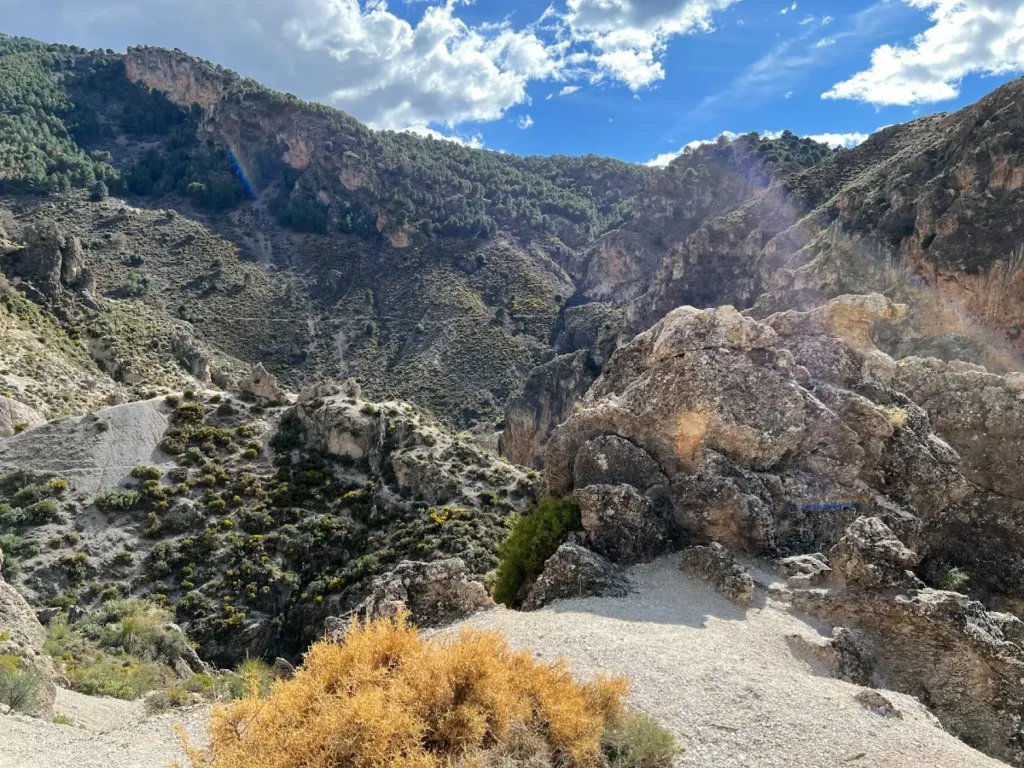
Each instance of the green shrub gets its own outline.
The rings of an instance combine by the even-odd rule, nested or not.
[[[157,468],[149,466],[137,466],[132,469],[130,474],[134,478],[142,480],[160,480],[163,473]]]
[[[27,523],[31,525],[42,525],[52,521],[57,518],[59,514],[59,510],[56,502],[51,499],[43,499],[29,506],[24,510]]]
[[[0,702],[9,707],[12,712],[33,713],[45,683],[45,676],[43,672],[35,667],[23,665],[19,657],[15,656],[0,656]]]
[[[540,501],[531,513],[517,519],[509,535],[499,548],[500,559],[492,591],[495,600],[510,607],[518,602],[522,587],[531,582],[541,573],[544,563],[557,549],[569,532],[581,529],[580,511],[574,500],[568,498],[558,499],[547,497]]]
[[[625,712],[612,720],[606,728],[602,740],[603,749],[607,758],[609,768],[669,768],[681,750],[673,734],[660,725],[654,718],[640,712]]]
[[[957,567],[951,567],[944,570],[940,575],[937,582],[937,588],[941,590],[955,592],[962,592],[966,586],[970,579],[969,575],[963,570]]]
[[[98,509],[105,513],[112,513],[129,511],[134,508],[140,499],[140,495],[137,491],[129,489],[113,489],[95,498],[93,502]]]

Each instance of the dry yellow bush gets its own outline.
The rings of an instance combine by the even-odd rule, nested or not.
[[[211,718],[209,748],[185,748],[194,768],[376,768],[387,767],[430,768],[457,765],[538,765],[538,759],[586,768],[602,761],[601,740],[605,725],[620,714],[627,682],[606,677],[585,685],[573,679],[565,663],[541,664],[526,653],[512,651],[499,634],[465,629],[450,639],[424,640],[404,618],[352,624],[341,642],[321,642],[311,646],[302,668],[291,681],[277,681],[266,698],[249,697],[216,709]]]

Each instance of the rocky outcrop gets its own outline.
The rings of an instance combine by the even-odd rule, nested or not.
[[[597,372],[584,351],[560,356],[549,362],[533,369],[526,382],[522,393],[511,401],[506,413],[505,427],[499,442],[499,452],[513,463],[536,468],[541,468],[544,447],[551,433],[571,415],[573,407],[583,396],[597,377]]]
[[[848,527],[845,536],[829,551],[829,561],[833,570],[833,580],[850,589],[918,588],[924,586],[910,570],[918,564],[920,559],[916,553],[908,549],[879,518],[859,518]]]
[[[210,352],[191,334],[181,329],[176,329],[171,338],[171,346],[172,352],[193,377],[205,384],[212,383]],[[250,373],[250,378],[246,380],[248,384],[255,386]]]
[[[650,500],[634,487],[628,484],[610,485],[586,485],[575,491],[574,496],[579,505],[585,542],[591,549],[617,563],[626,565],[649,561],[666,551],[670,544],[668,525],[656,512]]]
[[[79,290],[91,288],[95,290],[94,277],[86,270],[82,244],[78,237],[64,235],[55,222],[49,219],[43,219],[25,227],[22,233],[24,245],[11,251],[5,270],[10,278],[26,282],[42,296],[52,299],[58,297],[64,288]]]
[[[753,596],[754,586],[753,578],[738,564],[732,556],[720,543],[714,542],[706,546],[694,546],[683,551],[680,566],[685,573],[708,582],[719,592],[730,600],[740,605],[748,605]]]
[[[831,661],[835,673],[859,684],[898,690],[918,697],[932,709],[945,728],[979,750],[1017,766],[1024,765],[1021,713],[1024,702],[1024,648],[1018,644],[1024,625],[1018,618],[987,612],[982,604],[958,593],[915,588],[921,584],[903,569],[917,561],[917,556],[878,521],[861,518],[855,522],[841,542],[830,553],[836,589],[797,590],[791,595],[794,606],[840,627],[818,650],[818,655]]]
[[[977,365],[913,357],[899,361],[890,382],[891,386],[908,397],[927,412],[935,432],[956,450],[961,459],[964,475],[981,489],[1024,501],[1024,474],[1019,470],[1024,463],[1024,373],[1017,372],[998,377]]]
[[[164,48],[129,47],[125,60],[125,73],[129,80],[165,94],[170,101],[179,106],[190,108],[195,104],[207,110],[215,105],[227,92],[230,82],[229,78],[213,66],[178,50],[170,51]]]
[[[525,471],[511,465],[472,443],[455,438],[439,424],[407,403],[397,402],[372,403],[362,399],[358,385],[351,380],[342,386],[329,384],[303,391],[293,412],[310,446],[348,462],[364,464],[377,473],[392,478],[394,489],[401,495],[418,498],[429,504],[478,505],[482,497],[492,498],[496,495],[507,499],[512,508],[523,512],[535,495],[535,482],[528,477]]]
[[[252,368],[248,375],[238,382],[238,389],[260,399],[273,402],[282,402],[287,400],[287,393],[278,386],[277,379],[265,369],[261,362]]]
[[[399,564],[394,570],[375,580],[370,594],[356,610],[355,614],[368,619],[393,618],[405,611],[413,623],[423,627],[432,627],[450,624],[481,610],[493,607],[494,603],[483,584],[471,578],[465,563],[459,557],[430,563],[405,561]],[[329,633],[338,629],[337,622],[327,627]]]
[[[21,667],[33,670],[38,679],[37,692],[27,713],[51,720],[56,694],[52,664],[43,649],[46,633],[30,606],[20,594],[0,576],[0,656],[17,656]],[[0,571],[3,567],[4,555],[0,550]]]
[[[612,437],[629,444],[631,461],[647,469],[628,471],[641,486],[663,473],[667,480],[650,499],[669,499],[669,536],[718,542],[754,553],[784,555],[820,551],[833,546],[856,517],[875,514],[900,533],[914,529],[921,515],[935,516],[970,493],[970,485],[958,471],[957,453],[931,433],[928,414],[884,384],[896,364],[869,344],[870,317],[894,311],[883,298],[844,299],[812,313],[792,313],[761,323],[726,307],[711,311],[682,307],[617,351],[576,412],[555,431],[545,450],[546,478],[550,491],[559,495],[590,481],[600,469],[599,451],[589,444]]]
[[[594,596],[607,597],[625,597],[629,591],[629,583],[624,571],[617,565],[587,549],[574,543],[563,543],[545,563],[543,571],[530,588],[522,604],[522,610],[536,610],[556,600]]]
[[[12,436],[32,427],[45,423],[45,418],[35,410],[24,404],[0,395],[0,439]]]

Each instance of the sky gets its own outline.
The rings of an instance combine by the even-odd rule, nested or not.
[[[851,147],[882,127],[932,113],[957,110],[1024,72],[1024,0],[699,0],[475,0],[0,0],[0,32],[117,51],[140,44],[176,47],[255,78],[273,88],[336,106],[374,127],[442,136],[489,149],[524,154],[598,154],[663,166],[691,142],[709,141],[724,133],[791,131]]]

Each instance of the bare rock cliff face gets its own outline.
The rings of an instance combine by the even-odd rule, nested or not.
[[[206,110],[217,104],[228,91],[227,78],[214,67],[180,51],[172,51],[160,48],[135,47],[128,50],[125,60],[126,76],[133,82],[138,82],[153,90],[161,91],[175,104],[186,108],[197,105]]]

